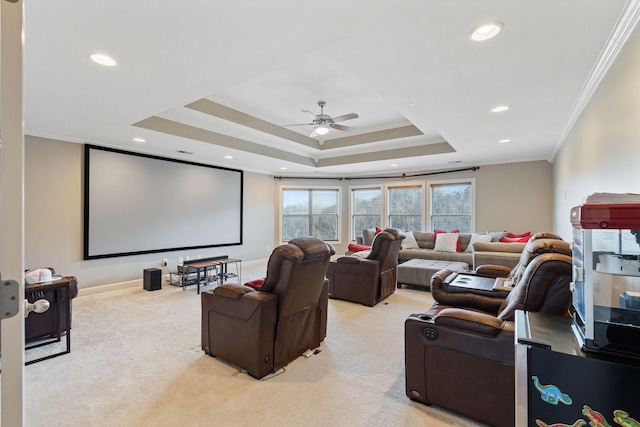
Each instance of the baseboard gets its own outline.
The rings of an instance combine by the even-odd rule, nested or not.
[[[80,287],[78,292],[78,296],[83,296],[97,294],[117,290],[127,289],[129,288],[136,287],[143,288],[143,279],[137,279],[129,281],[111,284],[96,286],[85,288]]]
[[[136,279],[134,280],[110,284],[97,286],[86,288],[79,287],[79,296],[83,296],[97,294],[116,290],[120,290],[134,287],[143,288],[143,279]],[[266,257],[265,259],[254,260],[243,262],[241,266],[249,268],[258,265],[265,265],[267,261]],[[170,278],[170,274],[162,274],[162,286],[169,285]]]

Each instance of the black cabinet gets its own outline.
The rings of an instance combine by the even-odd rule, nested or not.
[[[581,350],[576,337],[572,330],[572,319],[518,311],[516,319],[517,346],[516,351],[517,421],[518,425],[538,426],[565,425],[587,426],[591,425],[630,426],[640,425],[640,360],[585,353]]]

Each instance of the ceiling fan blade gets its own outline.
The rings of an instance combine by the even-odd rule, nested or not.
[[[334,124],[330,124],[330,126],[331,128],[343,131],[351,131],[356,130],[356,128],[342,125],[337,124],[333,123]]]
[[[313,124],[315,123],[300,123],[296,124],[292,124],[282,125],[282,127],[299,126],[315,125]]]
[[[359,117],[358,114],[354,113],[350,113],[344,115],[332,118],[333,122],[336,122],[349,120],[354,119]]]
[[[314,120],[318,119],[317,115],[311,112],[312,111],[304,110],[300,110],[303,112],[307,114]]]

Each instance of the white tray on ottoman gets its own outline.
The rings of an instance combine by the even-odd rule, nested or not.
[[[397,280],[398,286],[405,284],[425,286],[430,289],[431,276],[442,269],[447,269],[453,271],[469,270],[469,265],[463,262],[438,261],[434,260],[418,259],[412,259],[398,265],[397,274]]]

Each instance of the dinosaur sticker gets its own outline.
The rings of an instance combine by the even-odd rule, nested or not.
[[[562,393],[558,387],[554,385],[541,385],[537,376],[531,376],[535,387],[540,393],[541,399],[547,403],[551,404],[556,405],[560,402],[566,405],[572,405],[572,400],[568,394]]]
[[[583,405],[582,413],[589,419],[588,425],[592,427],[612,427],[601,413],[592,409],[587,405]],[[613,411],[614,417],[614,422],[620,426],[625,427],[640,427],[640,422],[629,416],[629,413],[623,410],[618,409]],[[580,419],[576,420],[573,424],[556,423],[548,424],[538,418],[534,421],[538,427],[582,427],[587,425],[587,421]]]
[[[604,416],[599,412],[594,410],[587,405],[584,405],[582,412],[589,420],[589,425],[592,427],[612,427],[608,422]]]
[[[623,427],[640,427],[640,422],[633,418],[631,418],[627,412],[622,410],[614,410],[614,422],[618,424]]]

